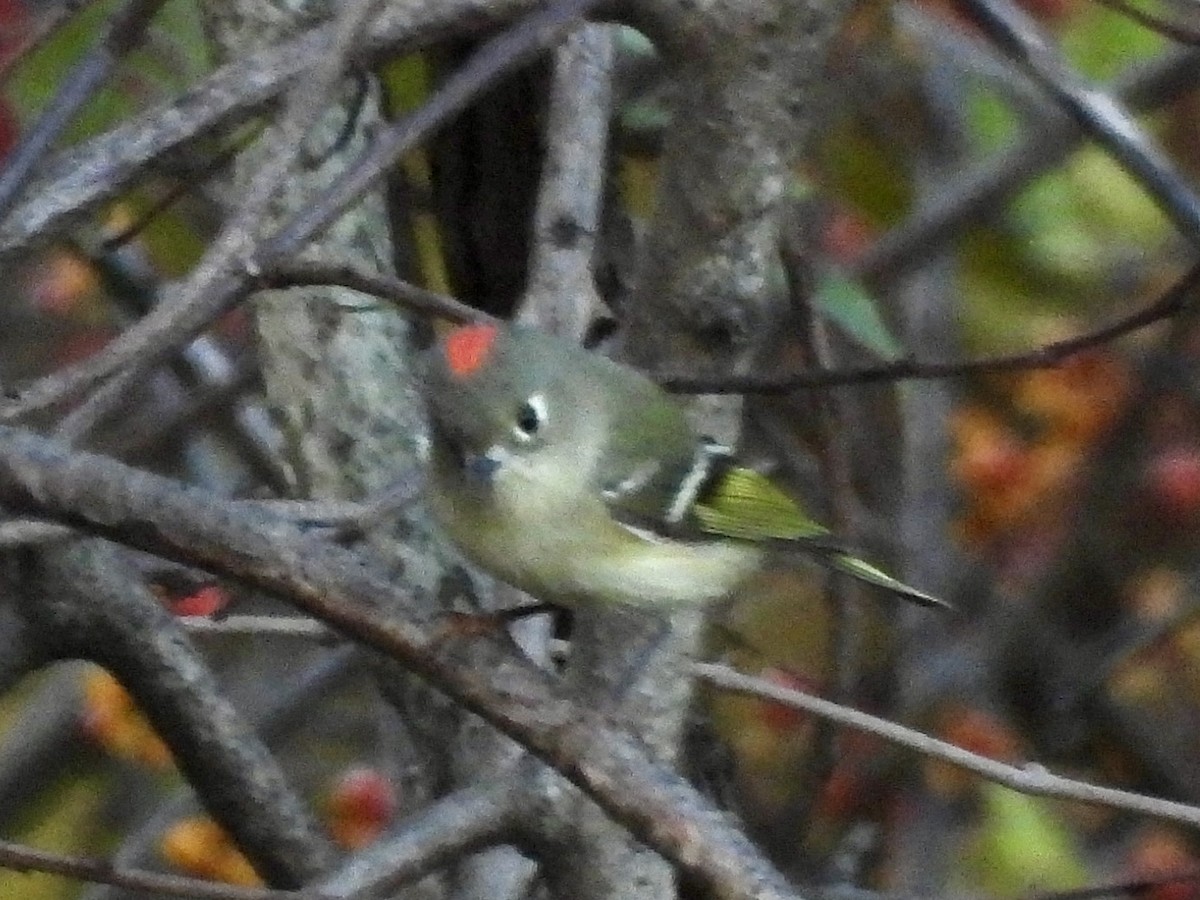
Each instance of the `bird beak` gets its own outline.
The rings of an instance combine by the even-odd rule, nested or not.
[[[464,472],[470,480],[485,488],[490,488],[496,473],[501,466],[502,461],[499,457],[498,448],[494,447],[483,453],[467,453],[463,455],[462,463]]]

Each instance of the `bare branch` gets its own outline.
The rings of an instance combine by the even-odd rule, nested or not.
[[[1029,121],[1026,136],[1013,146],[958,176],[943,179],[936,193],[923,199],[921,206],[903,223],[885,234],[869,248],[855,268],[857,276],[872,282],[885,280],[925,259],[960,229],[992,211],[1035,177],[1066,157],[1081,141],[1085,134],[1073,119],[1061,112],[1048,119]],[[1136,65],[1105,88],[1106,92],[1134,110],[1145,111],[1170,103],[1194,87],[1200,77],[1200,52],[1188,50],[1167,52],[1157,59]]]
[[[1200,264],[1196,264],[1161,296],[1142,309],[1109,325],[1077,337],[1049,343],[1031,351],[958,362],[940,362],[903,359],[890,363],[851,369],[772,375],[719,376],[707,378],[703,376],[663,374],[655,376],[667,389],[683,393],[749,393],[778,394],[801,388],[867,384],[888,381],[950,378],[979,373],[990,373],[1052,367],[1085,350],[1108,343],[1153,324],[1175,318],[1190,307],[1194,301],[1192,294],[1200,283]]]
[[[384,299],[416,314],[444,319],[457,323],[490,321],[492,317],[451,297],[428,290],[388,275],[366,271],[349,264],[337,264],[289,260],[267,267],[255,280],[255,287],[282,288],[313,285],[337,285]]]
[[[59,154],[47,162],[41,178],[28,190],[28,200],[18,205],[0,224],[0,256],[25,248],[36,239],[44,241],[59,233],[82,214],[116,195],[137,175],[165,153],[199,137],[243,123],[260,112],[321,57],[321,48],[327,45],[333,26],[325,24],[240,61],[224,66],[178,100],[111,131],[78,148]],[[468,35],[495,27],[534,5],[532,0],[444,0],[431,4],[390,4],[355,48],[352,62],[367,65],[383,53],[397,54],[450,33]]]
[[[1195,245],[1200,245],[1200,201],[1191,189],[1187,180],[1157,147],[1132,115],[1120,106],[1111,95],[1089,85],[1073,71],[1031,17],[1007,0],[964,0],[964,7],[997,44],[1025,66],[1033,78],[1071,114],[1158,203],[1184,236]]]
[[[342,641],[337,633],[319,622],[307,618],[259,615],[234,615],[215,619],[200,617],[185,617],[180,619],[181,626],[188,632],[201,638],[227,636],[277,636],[309,640],[320,644],[335,645]]]
[[[35,382],[0,408],[0,420],[6,420],[54,405],[86,391],[119,372],[121,380],[133,380],[244,297],[247,290],[245,274],[253,275],[296,253],[368,188],[396,159],[463,106],[494,79],[560,39],[597,0],[563,0],[536,14],[489,42],[416,113],[379,135],[373,148],[322,197],[317,198],[271,238],[261,242],[257,233],[258,212],[271,197],[294,155],[300,152],[303,135],[319,109],[303,108],[283,126],[285,134],[294,136],[290,153],[282,152],[263,167],[247,190],[240,211],[224,229],[171,302],[164,304],[118,337],[101,353],[71,368]]]
[[[988,780],[1030,795],[1072,800],[1136,813],[1200,829],[1200,807],[1093,784],[1059,776],[1034,763],[1019,767],[1002,763],[898,724],[799,691],[788,689],[715,663],[695,663],[692,669],[694,675],[719,688],[766,699],[821,716],[979,774]]]
[[[534,219],[534,239],[527,291],[517,318],[541,329],[577,341],[583,337],[600,303],[591,269],[602,210],[611,97],[612,35],[606,26],[589,25],[568,38],[556,51],[547,122],[546,155]]]
[[[0,171],[0,220],[9,211],[36,167],[83,107],[105,83],[124,56],[134,50],[165,0],[128,0],[111,18],[98,41],[66,76],[46,109],[23,136],[19,144],[8,154]]]
[[[499,76],[514,69],[555,44],[578,25],[582,17],[601,0],[558,0],[545,9],[531,14],[486,43],[440,87],[425,105],[408,117],[377,135],[373,147],[322,196],[318,197],[273,239],[256,262],[261,271],[300,249],[344,209],[360,197],[405,152],[451,116],[462,110],[468,103]]]
[[[345,645],[322,656],[319,661],[287,679],[280,692],[266,708],[254,708],[248,714],[257,733],[268,746],[276,747],[310,720],[313,705],[322,697],[332,692],[361,670],[362,656],[356,648]],[[168,827],[183,817],[195,814],[198,806],[194,792],[184,786],[157,807],[154,813],[129,834],[109,859],[109,868],[125,869],[148,865],[159,858],[158,848],[163,834]],[[81,896],[83,900],[124,900],[125,893],[110,885],[95,885]]]
[[[22,599],[22,612],[50,652],[58,657],[89,659],[109,669],[127,689],[169,747],[182,770],[210,812],[235,840],[264,877],[281,886],[298,887],[321,872],[333,857],[333,849],[275,761],[242,720],[178,624],[111,545],[95,540],[80,540],[43,548],[28,562],[27,597]]]
[[[287,43],[268,49],[240,63],[224,66],[174,102],[151,111],[80,146],[53,156],[43,164],[41,177],[26,191],[26,198],[0,222],[0,256],[29,249],[32,244],[50,240],[101,203],[113,198],[163,155],[220,129],[238,126],[258,113],[310,64],[327,37],[328,29],[314,29]]]
[[[331,900],[331,895],[311,890],[298,891],[243,887],[186,877],[130,868],[116,868],[107,860],[64,855],[0,840],[0,866],[22,872],[31,871],[51,873],[87,882],[117,886],[134,892],[200,900]]]

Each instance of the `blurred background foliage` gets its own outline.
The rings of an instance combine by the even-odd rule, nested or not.
[[[945,474],[952,525],[944,539],[962,563],[961,618],[902,632],[920,657],[922,628],[947,632],[968,651],[906,716],[938,736],[1003,761],[1038,759],[1091,779],[1200,802],[1200,625],[1196,613],[1200,552],[1200,346],[1194,329],[1165,344],[1166,325],[1079,353],[1058,367],[956,378],[946,458],[928,460]],[[961,14],[941,0],[900,5],[867,0],[850,23],[832,67],[832,121],[792,188],[818,228],[814,305],[836,329],[846,361],[968,358],[1033,348],[1126,316],[1165,290],[1187,261],[1186,247],[1152,200],[1102,151],[1088,144],[1028,175],[1019,190],[956,231],[946,291],[958,342],[946,347],[906,347],[888,288],[860,268],[871,247],[952,184],[946,173],[982,166],[1035,129],[1046,105]],[[1024,797],[935,761],[918,762],[863,734],[842,734],[826,763],[815,761],[829,741],[813,718],[765,701],[712,696],[697,776],[738,811],[786,868],[930,894],[1006,897],[1198,870],[1196,836],[1101,809]],[[233,846],[184,799],[167,751],[115,680],[92,666],[60,666],[0,701],[0,834],[61,852],[101,854],[248,885],[256,876]],[[0,381],[11,384],[97,352],[141,308],[137,286],[160,286],[194,264],[219,218],[228,155],[256,133],[252,126],[180,153],[80,230],[76,242],[45,249],[4,272],[10,286],[0,313]],[[391,186],[401,276],[497,313],[509,312],[523,283],[544,102],[544,65],[500,85],[436,140],[404,161]],[[295,653],[296,638],[206,639],[231,691],[273,737],[342,847],[364,847],[405,811],[405,760],[383,752],[391,726],[362,675],[344,658],[317,671],[320,649]],[[188,406],[196,379],[182,374],[145,386],[139,413],[109,427],[97,442],[103,450],[226,492],[262,493],[262,478],[228,439],[227,409],[237,397],[256,397],[248,317],[234,313],[212,337],[243,374],[225,392]],[[621,32],[608,217],[597,280],[616,298],[654,201],[657,151],[670,120],[661,99],[670,88],[650,44],[632,30]],[[833,695],[836,617],[815,574],[770,573],[750,601],[736,605],[714,652],[777,683]],[[43,36],[65,8],[0,1],[0,154],[27,132],[117,5],[86,3]],[[75,120],[64,140],[81,141],[174,96],[212,68],[192,0],[171,0],[158,15],[148,40]],[[1026,0],[1026,7],[1081,73],[1105,83],[1165,54],[1174,45],[1121,12],[1084,0]],[[872,601],[858,620],[861,676],[851,693],[861,707],[897,712],[897,622]],[[385,63],[378,69],[391,116],[415,109],[466,47],[451,43]],[[184,583],[150,570],[165,604],[184,617],[274,610],[226,585]],[[1195,92],[1156,104],[1146,123],[1184,172],[1200,172]],[[46,876],[0,872],[0,899],[118,896]],[[887,510],[886,446],[857,461],[865,508]],[[1194,879],[1141,888],[1155,900],[1200,898]],[[785,464],[798,489],[823,504],[812,464]],[[1200,22],[1188,5],[1164,2],[1155,11]],[[888,444],[892,410],[865,440]],[[1063,625],[1052,640],[1035,634],[1045,620]],[[1011,647],[1061,660],[1029,663]]]

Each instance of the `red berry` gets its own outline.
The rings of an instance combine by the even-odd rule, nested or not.
[[[395,816],[398,808],[398,798],[392,782],[377,769],[367,766],[356,766],[345,771],[331,790],[326,803],[331,833],[341,846],[352,849],[363,847],[374,841]]]
[[[1146,475],[1150,496],[1158,510],[1174,522],[1189,522],[1195,519],[1200,511],[1200,450],[1186,445],[1160,451],[1150,462],[1147,468]]]
[[[171,610],[175,615],[183,617],[210,617],[221,611],[230,601],[228,593],[218,585],[207,585],[201,587],[189,594],[170,601],[169,605]]]
[[[763,699],[761,713],[762,721],[774,730],[781,732],[790,732],[798,729],[807,723],[811,717],[809,713],[778,702]],[[758,677],[780,687],[812,693],[819,693],[819,685],[812,679],[780,667],[768,667],[759,672]]]

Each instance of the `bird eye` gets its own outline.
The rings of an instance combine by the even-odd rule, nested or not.
[[[545,423],[547,415],[545,400],[539,393],[530,397],[517,411],[513,429],[515,436],[522,441],[528,441],[533,439]]]

